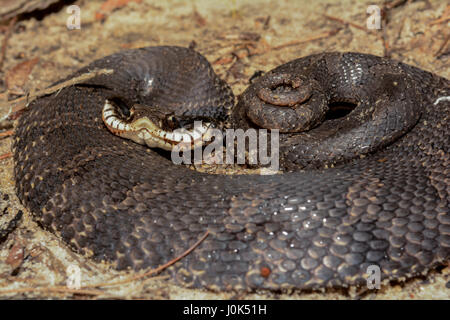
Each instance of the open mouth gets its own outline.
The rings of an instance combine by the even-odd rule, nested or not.
[[[131,109],[130,120],[124,120],[119,113],[114,105],[108,100],[106,100],[102,110],[102,119],[108,130],[117,135],[124,138],[130,139],[135,142],[141,144],[154,148],[159,148],[171,151],[175,149],[179,151],[188,150],[203,146],[204,142],[209,141],[213,129],[211,124],[200,121],[195,121],[192,129],[183,128],[179,128],[172,131],[165,130],[159,125],[145,116],[137,119],[133,119],[133,109]]]

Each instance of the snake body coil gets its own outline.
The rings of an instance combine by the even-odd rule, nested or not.
[[[367,267],[378,264],[383,279],[397,279],[420,274],[450,258],[449,101],[437,98],[450,96],[448,80],[407,65],[375,56],[353,53],[325,53],[294,60],[267,73],[250,85],[234,107],[234,97],[228,86],[216,76],[205,59],[192,50],[175,47],[155,47],[125,51],[94,62],[74,75],[96,68],[113,68],[115,73],[98,77],[37,100],[19,121],[15,134],[14,154],[17,195],[42,226],[57,234],[76,251],[91,256],[97,261],[110,261],[118,269],[156,267],[180,255],[209,230],[209,235],[195,250],[168,270],[178,283],[191,287],[204,287],[215,290],[296,289],[345,286],[364,283]],[[114,101],[127,117],[131,105],[151,106],[155,121],[162,119],[205,117],[225,122],[236,128],[262,127],[280,130],[280,160],[285,173],[273,175],[209,175],[176,165],[153,150],[109,133],[102,120],[102,109],[106,99]],[[344,117],[333,118],[329,114],[332,105],[339,102],[352,103],[357,106]]]

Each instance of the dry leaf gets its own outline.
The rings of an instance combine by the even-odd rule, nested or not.
[[[104,2],[103,2],[102,6],[101,6],[99,11],[96,12],[95,17],[96,20],[104,20],[108,14],[109,15],[113,10],[126,6],[129,2],[134,2],[139,3],[143,0],[108,0]]]
[[[16,269],[22,264],[24,257],[24,248],[21,242],[17,240],[9,252],[6,262],[8,264],[13,268],[11,269]]]
[[[193,11],[193,16],[195,21],[198,26],[205,26],[207,23],[206,19],[196,10]]]
[[[16,94],[21,95],[25,93],[24,86],[28,82],[30,73],[39,60],[39,58],[35,58],[18,64],[12,68],[6,73],[5,80],[7,88],[11,94]]]

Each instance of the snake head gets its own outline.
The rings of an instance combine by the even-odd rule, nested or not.
[[[200,147],[210,140],[212,130],[222,125],[221,123],[211,118],[203,117],[176,115],[170,112],[164,112],[159,108],[153,108],[139,104],[135,104],[129,111],[129,115],[124,114],[119,107],[110,100],[106,100],[102,110],[102,119],[109,131],[116,135],[153,148],[159,148],[171,151],[177,146],[177,150],[188,150]]]

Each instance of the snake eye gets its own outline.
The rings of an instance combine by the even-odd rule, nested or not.
[[[179,122],[176,118],[175,116],[171,115],[165,119],[165,124],[168,128],[172,130],[176,129],[180,127],[180,123]]]

